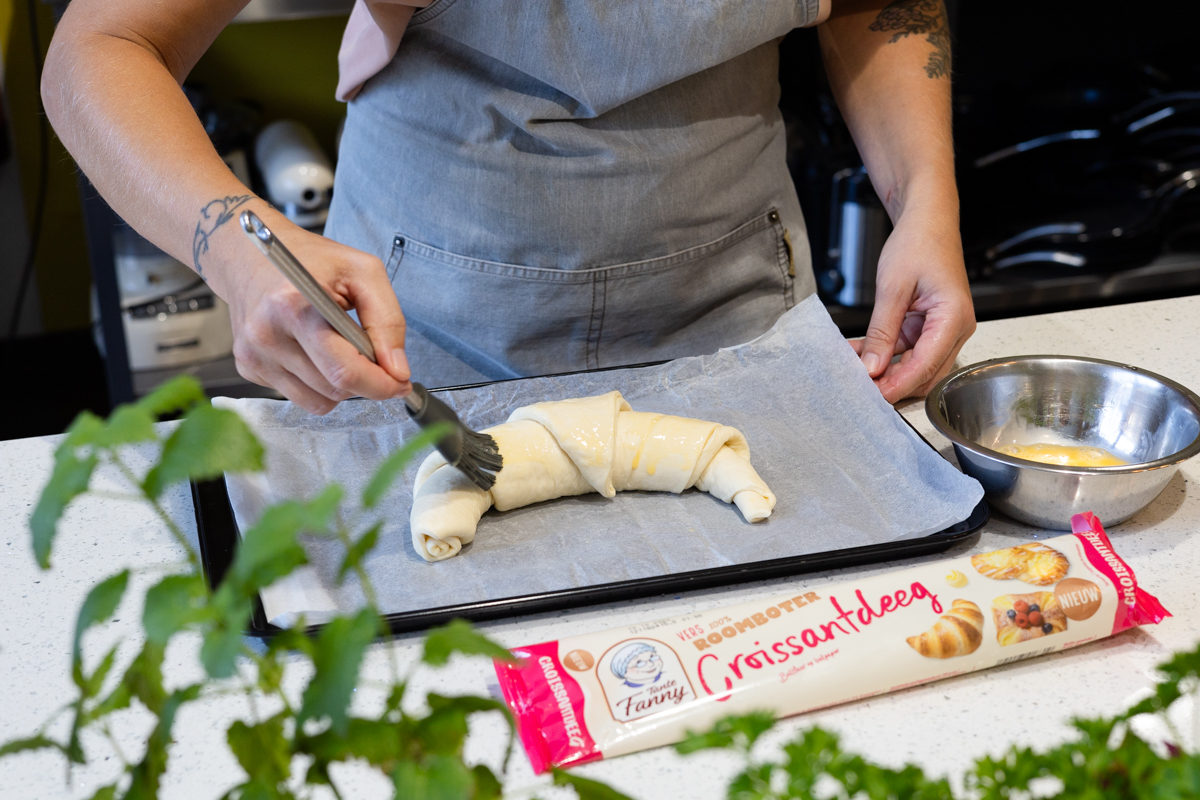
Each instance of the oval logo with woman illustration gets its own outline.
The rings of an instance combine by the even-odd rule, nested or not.
[[[669,645],[658,640],[637,638],[622,641],[614,645],[601,656],[596,672],[613,718],[618,721],[629,721],[670,709],[695,699],[696,694],[677,654]]]

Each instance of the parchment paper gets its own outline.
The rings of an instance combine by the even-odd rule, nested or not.
[[[420,459],[411,464],[382,505],[386,523],[376,550],[366,565],[384,613],[395,613],[861,546],[928,535],[965,519],[983,495],[979,483],[959,472],[922,441],[882,397],[815,295],[795,306],[758,340],[708,356],[684,358],[656,367],[504,382],[442,395],[475,430],[503,422],[514,408],[532,403],[620,390],[635,409],[701,418],[737,427],[747,436],[755,468],[779,498],[771,519],[751,526],[734,507],[694,490],[681,494],[628,492],[607,500],[596,493],[483,516],[475,541],[453,559],[429,564],[412,551],[408,523],[413,478]],[[218,400],[248,420],[267,448],[267,472],[256,476],[226,476],[238,527],[245,531],[266,505],[287,498],[312,496],[328,482],[340,482],[355,501],[377,464],[416,430],[400,402],[346,401],[325,417],[316,417],[287,402],[258,399]],[[343,551],[333,542],[314,539],[305,543],[312,564],[262,593],[267,617],[276,624],[292,624],[301,612],[311,623],[363,604],[362,594],[352,579],[339,588],[334,580]]]

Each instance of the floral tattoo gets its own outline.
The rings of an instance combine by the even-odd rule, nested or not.
[[[233,218],[236,210],[251,199],[253,195],[248,194],[239,196],[228,196],[212,200],[201,209],[193,239],[193,254],[194,268],[201,278],[205,278],[201,264],[201,256],[209,251],[209,239],[216,230]]]
[[[894,0],[881,11],[869,29],[878,32],[894,32],[888,43],[894,43],[911,35],[925,35],[927,42],[934,48],[925,67],[925,71],[930,80],[948,76],[950,71],[950,39],[947,21],[941,0]]]

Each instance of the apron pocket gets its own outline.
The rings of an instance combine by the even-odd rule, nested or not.
[[[642,363],[708,353],[753,339],[766,331],[793,303],[788,246],[778,213],[772,208],[717,240],[667,256],[590,269],[564,270],[529,267],[464,257],[397,233],[387,270],[411,329],[479,372],[494,379]],[[409,355],[417,374],[420,352]]]
[[[599,367],[707,354],[757,338],[794,304],[789,248],[779,215],[773,208],[714,242],[654,262],[646,269],[615,267],[602,271],[597,294],[604,296],[602,320],[590,366]]]

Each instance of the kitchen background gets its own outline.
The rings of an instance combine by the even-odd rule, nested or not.
[[[955,124],[964,247],[980,320],[1200,292],[1200,86],[1200,64],[1193,39],[1200,28],[1200,4],[1183,0],[1140,3],[1053,2],[1024,6],[949,1],[954,48]],[[214,394],[263,393],[240,380],[232,366],[227,311],[189,271],[165,257],[121,223],[87,185],[42,118],[36,92],[38,66],[62,6],[30,0],[0,0],[0,345],[0,440],[61,431],[82,408],[102,413],[183,369],[197,375]],[[342,106],[333,99],[338,44],[350,3],[345,0],[254,0],[198,63],[186,86],[199,115],[231,167],[303,225],[319,228],[327,205]],[[789,126],[789,163],[804,206],[821,295],[845,334],[861,335],[869,319],[875,260],[890,228],[823,79],[815,31],[795,31],[781,44],[781,107]]]

